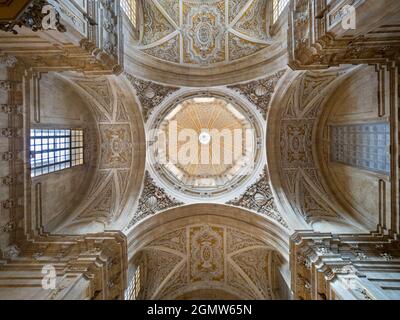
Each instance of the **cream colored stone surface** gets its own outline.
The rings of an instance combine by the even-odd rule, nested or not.
[[[390,209],[391,197],[389,192],[391,185],[389,176],[337,163],[331,162],[327,147],[319,149],[325,154],[323,167],[326,171],[327,180],[339,201],[351,212],[360,219],[364,220],[369,229],[382,222],[380,215],[390,216]],[[326,125],[324,136],[326,137],[329,131],[329,126],[347,124],[380,123],[388,121],[390,112],[388,105],[384,105],[380,98],[384,93],[379,88],[384,84],[373,66],[365,66],[356,70],[345,80],[339,86],[326,102],[325,113],[321,126]]]
[[[44,74],[39,81],[39,101],[37,106],[37,110],[33,109],[31,113],[31,128],[52,128],[56,129],[73,128],[79,128],[84,130],[85,149],[84,158],[86,160],[84,166],[74,167],[69,169],[64,172],[60,172],[33,179],[32,188],[33,199],[32,207],[41,210],[37,214],[41,215],[44,229],[49,232],[67,216],[69,212],[74,211],[78,203],[82,200],[82,196],[89,186],[94,174],[94,169],[92,164],[97,162],[97,146],[99,137],[96,131],[95,122],[93,115],[87,103],[66,81],[54,74]],[[37,198],[41,194],[41,209],[38,208]],[[35,116],[36,111],[40,115],[36,122]]]
[[[398,0],[369,0],[356,2],[357,29],[344,30],[341,23],[345,1],[291,0],[276,23],[272,24],[272,0],[167,0],[137,1],[138,24],[134,29],[125,14],[118,15],[119,1],[99,1],[99,10],[90,10],[79,1],[61,1],[57,7],[56,30],[45,30],[39,21],[43,14],[38,6],[27,7],[23,14],[10,24],[0,24],[0,299],[66,300],[73,299],[111,300],[116,299],[175,299],[184,300],[227,299],[383,300],[398,299],[400,249],[399,76],[400,5]],[[195,104],[177,116],[180,125],[201,130],[192,120],[197,116],[207,123],[214,119],[218,128],[255,127],[255,165],[243,176],[224,166],[182,167],[189,177],[196,182],[208,175],[220,179],[214,197],[193,183],[190,190],[176,180],[167,178],[168,171],[150,161],[151,130],[160,126],[173,108],[198,96],[215,97],[224,102],[197,113],[200,106]],[[332,161],[331,126],[369,124],[387,122],[390,133],[390,172],[386,174]],[[79,128],[85,131],[84,165],[31,179],[29,137],[31,128]],[[226,102],[238,107],[246,119],[233,118],[224,107]],[[44,269],[54,267],[55,286],[46,287]],[[226,113],[222,120],[217,118],[217,112]],[[38,16],[37,22],[23,17]]]

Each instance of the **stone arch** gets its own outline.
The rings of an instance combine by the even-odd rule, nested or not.
[[[267,163],[271,177],[271,183],[277,194],[277,201],[282,210],[287,213],[295,230],[312,228],[316,228],[322,232],[343,232],[366,231],[363,225],[348,213],[338,202],[334,193],[330,190],[326,181],[327,177],[322,173],[319,155],[317,148],[317,140],[320,117],[326,100],[348,74],[352,73],[354,66],[343,69],[335,69],[327,71],[311,72],[288,72],[277,89],[272,101],[267,120]]]
[[[374,230],[378,224],[387,228],[390,224],[384,217],[389,217],[391,198],[390,194],[391,184],[390,174],[382,173],[353,165],[332,161],[332,153],[331,128],[337,126],[355,126],[359,128],[369,126],[373,131],[375,123],[386,124],[390,127],[388,115],[390,111],[386,109],[383,100],[379,102],[379,86],[384,85],[375,66],[357,66],[353,71],[348,73],[337,86],[336,90],[331,92],[325,101],[318,128],[316,148],[320,161],[321,171],[326,178],[329,188],[346,211],[369,230]]]
[[[147,218],[136,225],[128,233],[128,259],[133,262],[139,255],[144,256],[143,263],[146,273],[146,289],[140,298],[147,299],[173,299],[194,291],[210,288],[230,292],[243,299],[275,299],[278,295],[279,286],[284,282],[288,283],[289,279],[282,280],[284,271],[288,266],[288,249],[289,233],[281,226],[247,210],[224,205],[208,204],[194,204],[167,210]]]
[[[66,73],[59,75],[67,81],[81,97],[87,101],[96,120],[96,128],[98,137],[98,158],[96,162],[91,164],[94,171],[93,179],[85,191],[82,200],[74,211],[57,228],[57,233],[72,232],[79,233],[79,230],[92,230],[98,232],[111,228],[118,229],[123,229],[129,221],[128,217],[141,189],[144,177],[145,155],[145,133],[142,115],[127,81],[123,78],[114,76],[92,77],[85,77],[75,73]]]

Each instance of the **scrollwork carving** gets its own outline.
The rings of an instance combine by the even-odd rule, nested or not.
[[[139,200],[139,205],[134,217],[130,223],[128,227],[129,228],[148,216],[153,215],[163,210],[179,206],[184,204],[168,196],[165,192],[165,190],[157,186],[147,171],[145,175],[144,188],[141,197]]]
[[[264,173],[258,181],[247,189],[247,191],[239,198],[228,202],[227,204],[246,208],[256,212],[267,216],[275,220],[285,228],[289,228],[287,223],[279,212],[274,199],[271,187],[270,188],[269,182],[268,173],[265,168]]]
[[[174,92],[178,91],[181,88],[166,86],[143,80],[137,78],[128,73],[124,74],[131,83],[135,90],[142,107],[142,110],[145,121],[147,121],[152,110],[156,107],[167,97]]]

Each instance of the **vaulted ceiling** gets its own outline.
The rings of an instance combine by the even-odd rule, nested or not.
[[[137,49],[155,58],[169,62],[197,66],[206,66],[231,62],[247,57],[268,47],[271,43],[268,33],[267,22],[268,16],[267,1],[263,0],[163,0],[149,0],[143,2],[143,23],[140,40]]]
[[[268,244],[248,234],[235,229],[218,225],[200,224],[177,229],[162,236],[155,240],[142,250],[137,263],[145,268],[145,288],[142,298],[147,299],[175,299],[177,296],[191,294],[193,291],[211,289],[219,290],[225,294],[218,295],[218,299],[228,294],[244,299],[257,299],[268,300],[274,298],[273,287],[273,269],[277,260],[276,253]]]

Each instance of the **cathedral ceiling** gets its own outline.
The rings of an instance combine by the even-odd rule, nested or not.
[[[320,171],[319,159],[315,149],[317,128],[323,106],[322,92],[329,94],[345,71],[296,73],[282,70],[257,80],[208,90],[173,87],[141,79],[126,72],[125,79],[107,78],[85,78],[69,75],[69,81],[88,101],[96,118],[99,141],[99,160],[96,166],[96,173],[81,205],[64,227],[73,227],[89,222],[99,222],[104,228],[122,219],[121,226],[127,231],[145,219],[169,209],[195,203],[216,203],[243,208],[266,218],[289,232],[299,227],[313,226],[322,221],[331,221],[346,225],[353,223],[333,197]],[[257,119],[261,127],[259,144],[264,146],[265,124],[270,133],[266,134],[269,145],[266,150],[268,161],[261,159],[246,181],[240,185],[236,185],[220,198],[205,197],[199,190],[197,198],[189,198],[181,186],[175,183],[169,184],[163,180],[162,170],[145,162],[145,155],[150,156],[145,141],[144,133],[160,123],[172,108],[188,104],[189,111],[181,109],[170,119],[176,119],[184,127],[199,129],[197,121],[201,118],[207,123],[216,120],[211,109],[206,109],[202,114],[199,110],[203,107],[192,98],[200,95],[209,99],[213,94],[227,97],[228,102],[246,106],[248,114],[252,113],[252,123]],[[219,111],[224,109],[226,114],[220,122],[215,121],[222,128],[232,125],[236,128],[247,125],[245,120],[239,120],[219,105]],[[202,172],[211,174],[215,168],[189,167],[183,168],[193,176],[200,177]],[[279,176],[283,189],[276,185],[275,172],[279,172]],[[136,93],[138,105],[133,103],[134,97],[131,93]],[[290,85],[280,86],[292,77]],[[278,90],[285,90],[284,94],[280,96]],[[279,163],[278,170],[274,170],[275,163]],[[218,170],[227,170],[218,166]],[[126,85],[121,87],[119,81]]]
[[[317,148],[324,147],[317,143],[318,127],[326,99],[332,92],[345,74],[351,72],[351,68],[347,70],[323,72],[307,72],[295,75],[293,80],[287,88],[281,88],[286,90],[281,101],[275,101],[272,107],[274,115],[271,117],[276,120],[270,123],[268,145],[279,151],[275,154],[270,153],[268,163],[272,165],[278,162],[280,177],[285,195],[290,203],[290,207],[297,216],[302,218],[309,226],[316,227],[320,221],[330,221],[338,225],[359,227],[360,225],[347,215],[327,186],[324,175],[321,170],[321,164]]]
[[[99,139],[99,160],[96,166],[96,173],[83,202],[65,227],[88,222],[100,222],[104,228],[121,219],[121,227],[127,231],[143,220],[172,208],[178,207],[193,203],[218,203],[241,208],[254,212],[274,222],[288,232],[299,227],[313,226],[323,220],[350,226],[354,221],[343,213],[344,211],[332,196],[321,172],[317,153],[315,149],[318,123],[323,107],[323,100],[316,93],[324,92],[329,93],[344,72],[310,72],[299,74],[281,71],[263,78],[219,89],[253,106],[252,112],[256,112],[261,120],[268,122],[268,130],[275,131],[267,135],[268,139],[267,155],[269,159],[265,165],[265,158],[261,163],[260,170],[251,173],[251,177],[240,189],[236,188],[219,200],[204,198],[189,199],[181,188],[175,189],[174,184],[168,185],[162,181],[160,171],[145,162],[145,148],[143,120],[150,119],[147,124],[147,129],[151,128],[154,119],[162,120],[162,109],[178,99],[179,103],[184,104],[187,95],[193,95],[193,91],[177,87],[170,87],[137,78],[126,73],[127,81],[122,80],[128,87],[120,88],[112,78],[90,78],[70,77],[71,82],[89,101],[96,119]],[[279,83],[282,77],[287,78],[294,77],[290,85],[277,89],[286,91],[281,101],[272,101]],[[128,83],[132,85],[141,107],[130,105]],[[193,110],[187,114],[178,112],[173,117],[193,124]],[[276,183],[274,164],[279,163],[278,171],[283,190]],[[213,112],[207,112],[203,115],[209,116]],[[143,149],[134,149],[141,144]],[[136,190],[134,198],[131,190]],[[299,224],[297,218],[305,223]],[[134,114],[141,111],[142,115]],[[226,127],[224,122],[220,125]],[[133,209],[128,212],[126,208]]]
[[[154,179],[154,172],[150,173],[145,160],[146,149],[144,121],[151,116],[157,119],[160,105],[166,105],[165,100],[175,101],[176,97],[182,97],[182,93],[192,95],[192,91],[177,87],[170,87],[137,78],[126,73],[126,79],[111,77],[83,77],[74,73],[66,73],[59,76],[68,82],[89,105],[94,117],[97,141],[91,141],[96,146],[97,162],[93,164],[93,175],[86,193],[79,196],[79,204],[76,210],[57,227],[57,231],[67,233],[98,231],[114,226],[128,230],[142,220],[171,208],[199,202],[175,199],[173,189],[160,183],[159,179]],[[266,159],[262,159],[259,169],[251,173],[251,177],[240,189],[234,188],[232,193],[217,203],[243,208],[263,216],[289,231],[290,225],[286,216],[282,214],[277,204],[267,171],[263,172]],[[264,102],[252,107],[256,120],[262,122],[268,111],[269,104],[278,81],[284,73],[283,72],[258,80],[222,89],[217,93],[230,96],[227,101],[234,101],[232,97],[248,104],[259,100]],[[226,126],[226,118],[240,127],[247,123],[236,111],[228,109],[220,124],[221,128]],[[190,120],[186,114],[176,114],[185,122]],[[209,120],[213,118],[212,113],[206,112],[202,114]],[[134,102],[135,98],[132,93],[136,93],[139,105]],[[212,202],[214,200],[206,199],[202,202]],[[264,134],[260,134],[261,140]]]
[[[145,268],[145,284],[142,299],[173,299],[181,295],[197,290],[213,288],[232,294],[243,299],[257,299],[268,300],[273,298],[272,285],[272,271],[274,260],[274,253],[272,248],[262,241],[251,235],[232,228],[211,224],[199,224],[177,229],[159,237],[143,249],[137,262]]]
[[[148,55],[164,61],[193,66],[207,66],[235,61],[252,55],[268,47],[271,43],[268,33],[267,26],[268,13],[267,8],[267,1],[261,0],[209,0],[205,1],[199,0],[149,0],[143,2],[143,25],[139,44],[137,48]]]
[[[148,143],[153,145],[148,150],[148,159],[154,172],[162,178],[169,190],[174,189],[182,195],[181,201],[191,201],[195,198],[201,201],[212,201],[225,194],[231,192],[233,188],[239,188],[256,170],[261,158],[257,145],[258,141],[262,140],[261,124],[251,110],[232,95],[211,91],[195,92],[176,96],[173,101],[164,108],[157,109],[149,124],[149,129]]]
[[[286,215],[282,214],[278,207],[270,181],[268,171],[265,167],[265,160],[263,152],[264,128],[271,101],[276,88],[280,80],[285,74],[285,69],[260,79],[223,88],[204,90],[183,88],[167,86],[138,78],[128,73],[125,74],[132,86],[140,104],[149,135],[146,139],[153,141],[149,134],[159,128],[165,118],[178,120],[178,127],[200,129],[202,118],[206,129],[211,122],[217,125],[216,129],[230,128],[233,124],[234,128],[255,127],[256,133],[256,153],[255,167],[243,175],[234,176],[231,184],[224,183],[222,187],[215,188],[215,194],[208,193],[200,188],[192,188],[189,193],[189,185],[183,183],[188,179],[170,180],[178,175],[170,172],[152,158],[152,148],[147,149],[148,162],[144,185],[136,210],[130,217],[128,228],[132,227],[144,219],[171,208],[193,203],[224,203],[255,212],[275,222],[287,230],[291,228]],[[212,106],[207,105],[205,110],[201,111],[202,105],[198,103],[194,106],[194,97],[216,97],[218,102],[220,98],[225,99],[223,105],[212,111]],[[197,165],[188,168],[192,176],[196,178],[202,176]],[[236,116],[232,118],[232,111],[223,109],[230,104],[235,105],[242,111],[233,110]],[[168,116],[177,106],[181,108],[172,118]],[[210,175],[214,168],[202,169],[205,175]],[[215,113],[222,114],[227,114],[218,120]],[[244,118],[240,114],[243,110],[246,115]],[[183,110],[186,105],[190,110]],[[221,170],[221,166],[214,169]],[[237,120],[237,115],[241,120]]]
[[[82,228],[82,224],[97,222],[105,229],[122,217],[125,208],[133,203],[136,199],[133,195],[139,190],[143,179],[144,161],[144,135],[141,117],[136,115],[138,108],[130,106],[130,101],[126,99],[126,92],[123,92],[117,80],[105,77],[89,78],[84,78],[74,75],[67,75],[67,79],[88,102],[96,119],[98,142],[99,161],[93,165],[97,168],[89,188],[83,198],[80,205],[69,220],[64,224],[61,230],[73,230]]]
[[[166,210],[188,204],[201,202],[216,203],[223,203],[252,211],[276,223],[288,231],[296,227],[295,214],[282,211],[282,207],[276,197],[270,178],[269,170],[265,166],[265,159],[260,162],[259,170],[255,170],[250,173],[250,180],[246,180],[244,184],[228,190],[229,194],[223,193],[218,198],[206,197],[202,195],[197,196],[193,192],[188,196],[184,190],[186,186],[163,179],[166,175],[157,163],[152,165],[150,149],[149,147],[147,171],[145,176],[144,187],[139,199],[138,205],[134,213],[130,216],[127,231],[143,220]],[[247,114],[254,113],[251,122],[255,123],[255,118],[263,126],[268,117],[271,101],[279,84],[287,71],[281,70],[260,79],[212,90],[191,89],[167,86],[138,78],[128,73],[124,73],[131,84],[138,98],[147,127],[157,129],[160,124],[170,109],[191,99],[197,95],[208,97],[213,94],[221,95],[233,103],[241,100],[241,104],[248,105]],[[189,118],[194,118],[195,112],[191,112],[184,117],[183,126],[198,125],[197,120],[191,122]],[[265,140],[262,133],[258,141]]]

